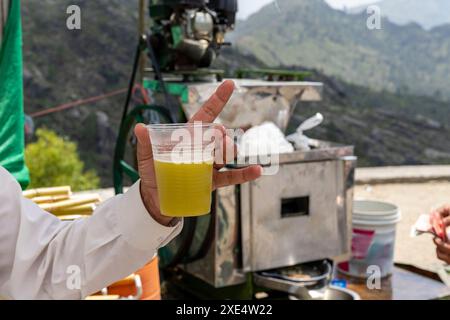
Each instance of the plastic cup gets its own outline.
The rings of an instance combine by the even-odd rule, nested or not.
[[[209,214],[211,209],[214,156],[216,145],[221,137],[221,132],[217,124],[208,124],[196,122],[192,124],[166,124],[148,125],[152,147],[160,208],[162,215],[170,217],[191,217]]]

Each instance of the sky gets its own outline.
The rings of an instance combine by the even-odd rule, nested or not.
[[[238,18],[243,19],[247,18],[248,16],[257,11],[262,7],[274,1],[275,0],[239,0],[239,7]],[[378,0],[326,0],[331,6],[338,9],[342,9],[345,6],[349,8],[375,2]]]

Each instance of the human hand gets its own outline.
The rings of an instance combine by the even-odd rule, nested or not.
[[[169,225],[173,218],[163,216],[160,211],[154,166],[151,142],[147,128],[143,124],[138,124],[135,128],[135,134],[138,140],[137,151],[138,168],[141,180],[140,190],[142,199],[147,210],[152,217],[158,222],[163,225]],[[212,123],[223,109],[230,98],[234,90],[234,82],[229,80],[221,84],[213,95],[194,116],[190,122],[199,121],[207,123]],[[241,169],[218,172],[224,165],[219,165],[215,164],[213,178],[213,189],[243,183],[254,180],[260,177],[262,173],[262,168],[256,165]],[[228,137],[224,135],[224,149],[227,150],[230,146],[234,149],[232,140]],[[225,164],[230,159],[224,159]]]
[[[446,205],[434,211],[430,214],[430,222],[433,228],[434,233],[445,242],[449,240],[447,237],[446,229],[450,226],[450,205]]]
[[[446,230],[450,225],[450,204],[432,212],[430,217],[430,221],[437,236],[434,241],[436,248],[437,257],[441,260],[449,264],[450,264],[450,245]]]
[[[436,246],[436,251],[438,259],[439,259],[447,263],[448,264],[450,264],[450,244],[449,242],[445,242],[441,239],[440,238],[436,238],[435,237],[434,242]]]

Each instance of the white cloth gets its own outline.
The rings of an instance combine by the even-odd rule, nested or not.
[[[291,143],[286,140],[285,136],[278,126],[271,122],[265,122],[262,124],[251,128],[244,133],[239,141],[238,156],[241,157],[255,157],[265,155],[276,155],[284,153],[291,153],[295,151]]]
[[[153,220],[145,208],[140,195],[140,181],[131,187],[127,193],[114,197],[100,206],[91,217],[70,222],[62,222],[54,216],[42,210],[31,201],[23,197],[19,185],[7,171],[0,166],[0,296],[9,299],[81,299],[129,275],[142,267],[152,259],[158,249],[172,240],[182,229],[182,221],[173,227],[165,227]]]

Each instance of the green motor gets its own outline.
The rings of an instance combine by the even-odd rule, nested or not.
[[[208,68],[218,55],[222,46],[230,44],[225,42],[225,34],[234,29],[237,10],[237,0],[150,0],[149,11],[151,22],[151,36],[150,40],[162,72],[179,71],[191,71],[200,68]]]

